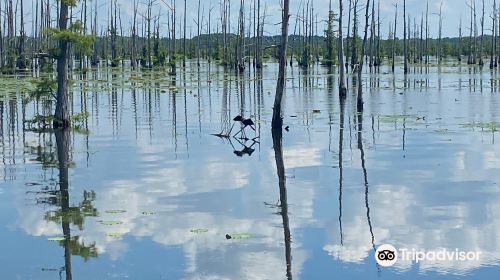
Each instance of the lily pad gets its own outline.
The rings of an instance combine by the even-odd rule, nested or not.
[[[116,225],[120,225],[124,223],[120,221],[103,221],[101,220],[97,222],[101,223],[100,224],[108,226]]]
[[[111,232],[106,234],[108,237],[117,238],[122,238],[124,235],[124,233],[115,232]]]
[[[194,229],[191,229],[190,232],[195,233],[204,233],[208,232],[208,229],[204,228],[198,228]]]
[[[247,233],[233,233],[228,235],[232,238],[230,239],[238,239],[240,240],[245,239],[249,239],[251,236],[251,234]]]
[[[65,239],[65,237],[63,236],[59,236],[55,237],[50,237],[46,239],[49,241],[64,241]]]
[[[106,210],[105,213],[112,214],[119,214],[124,213],[127,211],[125,210],[113,209],[115,210]]]

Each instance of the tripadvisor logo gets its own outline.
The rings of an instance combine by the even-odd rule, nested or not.
[[[430,261],[478,261],[481,253],[480,251],[462,251],[458,249],[452,250],[445,249],[431,250],[427,251],[423,250],[402,248],[398,250],[393,245],[385,244],[378,247],[375,253],[375,260],[380,266],[387,267],[393,266],[398,260],[407,261],[418,263],[425,260]]]

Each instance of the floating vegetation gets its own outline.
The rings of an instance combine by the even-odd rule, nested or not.
[[[63,236],[59,236],[55,237],[50,237],[46,239],[49,241],[64,241],[65,239],[65,237]]]
[[[247,233],[232,233],[230,234],[226,234],[226,239],[235,239],[239,240],[248,239],[251,237],[251,234]]]
[[[417,119],[419,117],[412,115],[381,115],[378,119],[382,122],[395,122],[400,121]]]
[[[124,223],[120,221],[105,221],[99,220],[98,222],[103,225],[110,226],[116,225],[120,225]]]
[[[125,235],[124,233],[114,232],[109,232],[111,233],[107,233],[106,236],[113,238],[121,238]]]
[[[208,232],[208,229],[206,228],[194,228],[196,229],[191,229],[190,232],[199,234],[200,233],[204,233]]]
[[[450,132],[448,129],[444,128],[439,128],[441,129],[435,129],[434,132],[437,133],[441,134],[445,134]]]
[[[462,127],[467,128],[476,129],[480,129],[483,131],[491,132],[495,132],[499,130],[500,128],[500,122],[488,122],[486,123],[475,123],[461,124]]]
[[[116,209],[114,210],[106,210],[105,213],[112,214],[119,214],[127,212],[125,211],[127,210],[122,210]]]

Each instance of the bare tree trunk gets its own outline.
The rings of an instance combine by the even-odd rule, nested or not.
[[[345,47],[346,52],[346,56],[345,65],[346,71],[348,71],[348,62],[350,47],[350,42],[351,40],[350,35],[351,19],[352,1],[354,0],[349,0],[348,20],[347,34],[346,43],[346,49]],[[333,11],[332,12],[333,14]]]
[[[482,0],[482,16],[480,21],[481,27],[481,37],[480,42],[479,61],[479,65],[482,66],[484,65],[483,56],[484,38],[484,25],[485,13],[485,9],[484,0]]]
[[[459,41],[458,45],[457,58],[459,63],[461,62],[462,50],[461,48],[462,44],[462,18],[460,18],[459,33]]]
[[[443,2],[441,1],[439,12],[439,22],[438,47],[438,64],[440,65],[442,61],[442,8]]]
[[[395,65],[396,47],[396,43],[397,25],[397,2],[395,5],[395,12],[394,25],[393,38],[392,55],[392,71],[394,74],[395,70]]]
[[[197,36],[197,66],[199,67],[201,66],[200,62],[201,52],[201,44],[200,39],[201,33],[201,29],[200,14],[201,4],[201,0],[198,0],[198,7],[197,26],[197,31],[198,29]]]
[[[340,0],[339,3],[339,31],[338,29],[339,36],[338,40],[339,56],[339,95],[342,100],[346,97],[347,91],[346,84],[346,80],[344,70],[345,72],[344,64],[345,66],[344,59],[343,38],[342,32],[343,24],[342,26],[343,20],[343,4],[342,0]]]
[[[245,27],[244,20],[244,0],[240,0],[239,24],[239,43],[240,41],[238,48],[238,70],[241,74],[245,69],[245,61],[244,63],[245,55],[245,38],[244,25]]]
[[[69,44],[66,38],[59,38],[59,55],[57,61],[57,82],[58,86],[57,91],[55,116],[53,126],[56,128],[66,128],[70,126],[69,100],[68,95],[68,48]],[[69,9],[67,1],[61,1],[60,5],[59,24],[59,31],[66,31],[68,24],[68,11]]]
[[[425,50],[426,56],[425,63],[428,64],[429,62],[429,32],[428,15],[428,2],[427,0],[426,7],[426,33],[425,46]]]
[[[407,40],[407,31],[406,12],[406,0],[404,0],[403,3],[403,8],[404,26],[404,43],[403,41],[404,47],[404,74],[407,74],[408,72],[408,59]]]
[[[261,31],[263,34],[263,22],[261,21],[260,14],[260,0],[258,0],[257,5],[257,35],[256,54],[256,68],[260,69],[261,67],[262,69],[262,53],[261,55],[262,49],[262,42]]]
[[[132,38],[131,61],[131,65],[134,70],[137,68],[137,35],[136,22],[137,18],[138,8],[136,1],[137,0],[134,0],[134,11],[132,29]]]
[[[358,81],[357,89],[358,93],[357,94],[357,109],[358,113],[363,111],[363,101],[362,94],[363,90],[362,77],[363,66],[365,53],[367,40],[367,36],[369,24],[369,12],[370,0],[367,0],[366,8],[365,13],[365,21],[364,36],[362,44],[361,55],[360,61],[359,62],[359,66],[357,74],[357,83]]]
[[[353,34],[352,43],[351,62],[351,67],[354,72],[356,70],[357,60],[357,47],[356,47],[358,23],[357,22],[357,7],[359,0],[352,0],[354,1],[353,20]]]
[[[186,65],[186,58],[187,54],[186,49],[186,39],[187,19],[187,0],[184,0],[184,14],[183,39],[183,66],[185,69]]]
[[[492,41],[490,57],[490,69],[493,69],[495,65],[495,59],[496,39],[496,0],[494,0],[493,6],[493,10],[492,21],[493,19],[492,26]]]
[[[282,26],[281,43],[279,47],[279,70],[275,98],[273,110],[272,127],[274,129],[281,129],[283,124],[282,111],[282,98],[284,93],[285,85],[286,63],[286,56],[288,40],[288,36],[289,10],[289,0],[283,0],[282,22]]]

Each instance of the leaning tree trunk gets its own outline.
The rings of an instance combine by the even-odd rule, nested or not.
[[[282,23],[282,27],[281,44],[279,48],[279,71],[277,83],[276,92],[273,110],[272,127],[274,129],[281,129],[283,122],[281,110],[282,104],[282,99],[284,91],[285,83],[286,59],[287,46],[288,42],[288,24],[290,15],[289,14],[289,0],[283,0]]]
[[[69,102],[68,95],[68,79],[67,75],[68,69],[68,51],[69,43],[65,37],[59,39],[59,55],[57,61],[57,82],[58,86],[57,91],[55,116],[53,124],[54,128],[66,128],[70,126]],[[68,23],[68,12],[69,8],[66,1],[61,1],[60,5],[59,26],[59,31],[66,31]]]

